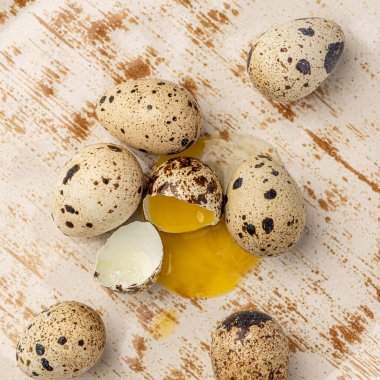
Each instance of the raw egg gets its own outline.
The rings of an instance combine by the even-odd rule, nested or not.
[[[163,244],[164,254],[162,268],[157,281],[166,288],[184,297],[193,298],[208,298],[224,294],[234,289],[246,273],[256,265],[260,259],[249,254],[237,245],[229,233],[222,217],[217,224],[203,226],[203,228],[193,228],[188,232],[178,233],[159,232]],[[270,154],[277,158],[276,152],[270,145],[263,141],[251,136],[238,136],[226,141],[220,138],[203,138],[183,152],[173,156],[161,156],[156,165],[162,165],[165,161],[174,157],[189,156],[198,158],[212,168],[221,180],[222,186],[226,188],[231,175],[242,160],[256,154]],[[150,204],[150,220],[158,220],[164,216],[167,223],[169,214],[173,225],[179,219],[182,212],[197,212],[185,209],[194,205],[181,205],[181,201],[171,197],[168,202],[163,202],[158,205]]]

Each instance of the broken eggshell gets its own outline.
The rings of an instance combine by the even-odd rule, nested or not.
[[[214,219],[211,225],[215,225],[220,219],[222,211],[223,197],[223,192],[221,184],[215,172],[207,165],[198,159],[191,157],[176,157],[164,162],[153,171],[147,185],[147,195],[143,201],[143,209],[146,219],[150,221],[151,217],[149,211],[148,201],[149,197],[153,197],[157,195],[163,195],[169,197],[173,197],[179,200],[194,204],[214,213]],[[160,226],[155,226],[161,231]]]
[[[129,293],[139,292],[145,290],[151,286],[156,280],[161,268],[163,256],[163,247],[160,236],[152,224],[148,222],[139,222],[137,221],[121,227],[112,234],[105,244],[98,252],[95,273],[94,275],[101,284],[111,290]]]

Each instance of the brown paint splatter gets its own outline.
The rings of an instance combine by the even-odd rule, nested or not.
[[[194,80],[190,77],[186,76],[181,80],[180,84],[194,96],[196,96],[197,95],[198,87]]]
[[[151,72],[150,61],[146,57],[145,61],[141,56],[136,59],[125,63],[119,63],[115,66],[123,72],[123,77],[118,81],[123,81],[129,79],[139,79],[151,76]]]
[[[54,94],[54,89],[51,87],[43,83],[39,83],[38,87],[43,94],[47,97],[55,95]]]
[[[220,131],[219,130],[219,135],[223,140],[228,141],[229,141],[230,137],[228,130],[224,129]]]
[[[191,0],[175,0],[177,3],[188,8],[192,7]]]
[[[317,145],[329,155],[334,158],[337,162],[341,164],[348,170],[352,173],[360,180],[370,186],[372,190],[378,193],[380,192],[379,185],[365,177],[364,175],[354,168],[340,156],[338,151],[331,143],[328,139],[323,140],[312,132],[311,130],[306,129],[307,134],[312,138],[313,142]]]
[[[226,14],[218,10],[212,9],[207,13],[209,17],[215,21],[220,23],[224,25],[225,24],[230,22],[230,21]]]
[[[268,99],[269,103],[286,119],[290,121],[294,121],[296,115],[292,108],[291,103],[286,103],[288,104],[283,103],[279,103],[274,101],[270,99]]]

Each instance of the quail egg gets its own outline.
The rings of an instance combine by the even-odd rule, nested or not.
[[[106,336],[105,328],[102,320],[98,313],[90,307],[80,303],[72,301],[73,302],[60,302],[43,311],[34,318],[22,335],[16,347],[16,358],[19,368],[27,375],[33,378],[44,379],[70,379],[83,373],[95,364],[101,356],[105,348]]]
[[[212,333],[211,354],[212,365],[216,379],[221,380],[243,380],[247,379],[254,380],[286,380],[288,372],[289,347],[287,338],[279,324],[271,316],[259,311],[242,311],[233,314],[224,320]]]
[[[132,80],[115,86],[107,91],[97,102],[96,112],[98,119],[107,130],[121,141],[141,151],[156,154],[173,154],[184,150],[194,143],[199,137],[202,119],[200,108],[195,98],[184,88],[179,85],[166,80],[150,78],[146,79]]]
[[[225,211],[227,228],[239,246],[255,256],[276,256],[288,250],[298,241],[304,228],[306,215],[304,202],[295,182],[283,166],[278,162],[266,155],[258,155],[245,160],[233,174],[227,190],[227,200]]]
[[[142,197],[143,181],[143,174],[139,163],[131,153],[123,147],[113,144],[102,143],[86,147],[79,151],[67,162],[59,176],[59,180],[54,192],[54,200],[52,208],[52,216],[59,229],[67,236],[88,237],[99,235],[117,227],[127,220],[136,210]]]
[[[313,17],[293,20],[271,28],[266,32],[259,36],[249,53],[247,67],[250,78],[254,86],[266,96],[281,101],[293,101],[303,98],[315,90],[332,72],[343,52],[345,38],[342,29],[333,21],[322,18]]]

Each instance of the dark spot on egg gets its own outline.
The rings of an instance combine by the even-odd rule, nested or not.
[[[109,183],[109,179],[105,178],[102,177],[102,181],[104,184],[108,184]]]
[[[109,101],[111,104],[114,100],[114,96],[110,96]]]
[[[189,139],[185,138],[181,141],[181,145],[184,147],[186,147],[188,145],[189,141]]]
[[[314,36],[315,32],[311,27],[307,27],[309,28],[300,28],[298,29],[302,34],[310,37]]]
[[[246,230],[250,235],[254,235],[256,231],[255,226],[251,224],[247,224],[246,229]]]
[[[272,168],[271,174],[274,176],[278,176],[279,174],[279,172],[273,169]]]
[[[311,73],[311,69],[309,61],[305,59],[302,59],[298,61],[296,65],[296,69],[304,75],[310,75]]]
[[[76,164],[68,170],[66,174],[66,175],[63,180],[63,184],[66,185],[69,180],[71,180],[75,173],[80,169],[80,165],[78,164]]]
[[[46,370],[50,372],[51,371],[53,371],[53,369],[50,365],[48,360],[44,358],[42,358],[41,361],[42,367]]]
[[[265,323],[272,320],[270,316],[262,312],[256,311],[242,311],[233,314],[224,320],[221,325],[222,328],[228,331],[230,331],[234,328],[238,329],[237,333],[237,337],[242,340],[248,335],[251,327],[254,326],[263,327]]]
[[[276,190],[272,189],[268,190],[268,191],[264,193],[264,198],[269,200],[274,199],[277,195],[277,194]]]
[[[148,110],[152,110],[153,106],[152,108],[152,105],[148,105],[147,108]]]
[[[287,61],[290,65],[292,62],[292,58],[290,57],[288,57]]]
[[[93,224],[91,223],[86,223],[86,227],[91,228],[93,227]]]
[[[139,151],[144,153],[148,153],[147,150],[143,149],[138,149]]]
[[[65,209],[63,208],[60,209],[61,213],[65,213]]]
[[[66,337],[63,336],[59,338],[58,339],[57,341],[59,343],[57,344],[64,345],[67,341]]]
[[[260,168],[265,165],[264,164],[262,161],[262,163],[257,164],[256,163],[255,168]]]
[[[36,372],[34,370],[32,373],[32,376],[37,377],[40,375]]]
[[[327,74],[331,73],[339,59],[343,51],[344,47],[344,42],[337,42],[328,45],[328,50],[324,60],[324,67],[326,71]]]
[[[83,341],[82,339],[78,341],[78,345],[81,346],[85,345],[84,344],[84,339]]]
[[[106,96],[102,96],[100,99],[99,103],[100,105],[104,103],[107,98]]]
[[[271,218],[266,218],[262,220],[262,227],[267,234],[273,231],[274,225],[273,219]]]
[[[74,228],[74,226],[72,222],[68,221],[65,222],[67,223],[65,223],[68,228]]]
[[[118,89],[116,93],[119,94],[122,92],[120,89],[119,90]]]
[[[75,213],[75,209],[73,207],[69,205],[65,205],[65,207],[66,211],[72,214],[73,214]]]
[[[158,85],[161,86],[167,84],[164,82],[159,82]]]
[[[114,145],[107,145],[108,148],[113,151],[117,152],[121,152],[122,150],[121,148]]]
[[[233,190],[237,189],[241,187],[243,182],[243,178],[240,177],[236,179],[233,184]]]

